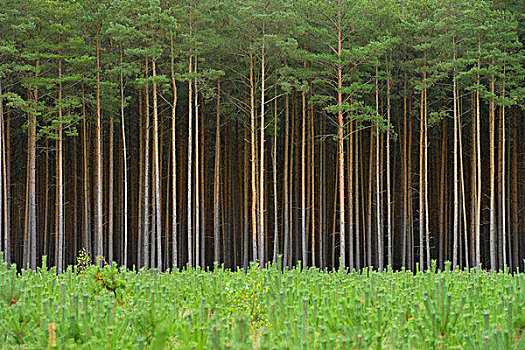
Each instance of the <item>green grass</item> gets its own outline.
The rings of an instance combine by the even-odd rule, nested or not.
[[[64,349],[195,349],[260,349],[524,349],[522,331],[525,327],[525,278],[523,274],[453,271],[448,268],[441,272],[435,268],[419,273],[385,271],[381,273],[366,269],[357,274],[343,271],[329,273],[315,269],[282,271],[277,268],[259,269],[255,264],[247,271],[233,272],[219,268],[212,272],[192,269],[159,274],[154,271],[126,271],[108,265],[102,269],[79,260],[80,264],[57,276],[54,269],[41,268],[34,272],[24,270],[20,275],[4,264],[0,265],[0,349],[42,349],[54,347]]]

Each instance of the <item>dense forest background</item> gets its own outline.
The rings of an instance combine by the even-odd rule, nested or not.
[[[35,270],[45,254],[59,272],[75,262],[80,250],[122,265],[164,269],[186,266],[211,266],[215,261],[229,267],[246,267],[250,261],[271,262],[281,255],[285,266],[352,267],[425,269],[436,259],[440,268],[447,259],[458,267],[522,268],[525,256],[524,5],[523,1],[439,0],[400,1],[392,0],[225,0],[2,0],[0,8],[0,248],[6,260]]]

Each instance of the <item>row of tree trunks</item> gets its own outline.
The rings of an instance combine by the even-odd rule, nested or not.
[[[337,151],[327,155],[327,139],[315,140],[314,113],[310,106],[311,92],[307,90],[287,92],[281,99],[275,92],[272,124],[265,123],[267,100],[261,101],[260,114],[255,111],[255,86],[251,87],[253,124],[244,129],[245,136],[228,129],[228,136],[254,138],[243,153],[229,137],[224,146],[221,142],[221,79],[217,78],[215,161],[213,190],[207,189],[204,130],[209,123],[204,112],[207,106],[198,90],[196,57],[190,57],[191,116],[189,142],[178,141],[188,148],[188,201],[195,201],[188,209],[188,260],[193,259],[194,266],[204,266],[207,262],[206,215],[207,195],[213,193],[213,262],[227,261],[230,267],[241,261],[245,267],[254,258],[276,261],[278,254],[283,252],[287,266],[300,259],[305,265],[340,266],[335,259],[341,258],[341,266],[357,268],[370,264],[382,269],[386,264],[413,267],[414,259],[419,258],[420,268],[428,268],[433,257],[441,262],[451,257],[454,265],[460,267],[478,266],[482,259],[491,259],[490,268],[518,267],[520,250],[519,183],[519,109],[496,108],[494,98],[489,99],[488,127],[490,163],[486,174],[481,171],[483,149],[480,140],[483,130],[479,91],[472,91],[468,104],[472,107],[470,124],[462,121],[464,104],[456,82],[452,81],[453,111],[451,128],[447,117],[433,134],[428,124],[426,76],[423,72],[419,109],[419,230],[419,240],[413,240],[411,200],[412,100],[406,77],[405,95],[392,102],[390,79],[376,81],[376,111],[392,123],[392,103],[404,110],[397,115],[402,132],[399,146],[406,158],[391,155],[392,138],[381,131],[378,124],[367,132],[355,121],[337,118],[337,130],[345,128],[340,141],[337,136]],[[98,209],[99,168],[91,175],[91,161],[97,165],[102,156],[99,152],[99,121],[90,129],[90,116],[101,113],[82,104],[82,157],[77,158],[77,140],[65,141],[61,124],[57,124],[56,152],[49,152],[42,158],[27,175],[25,232],[24,259],[29,266],[37,265],[39,253],[51,254],[59,272],[74,255],[64,249],[84,247],[95,253],[102,243],[102,254],[113,260],[128,262],[127,219],[128,188],[124,82],[121,70],[120,80],[121,106],[121,143],[115,142],[116,130],[113,119],[108,118],[108,172],[100,179],[107,179],[106,213],[94,215],[97,225],[91,227],[92,209]],[[184,175],[177,172],[176,91],[175,77],[172,73],[173,94],[170,153],[165,153],[166,165],[162,165],[162,114],[155,80],[156,72],[155,57],[145,61],[145,76],[152,76],[140,97],[141,131],[139,180],[138,185],[142,206],[138,239],[142,257],[139,265],[163,269],[171,264],[180,267],[177,229],[177,187]],[[0,174],[2,178],[0,192],[8,192],[8,119],[1,104]],[[246,165],[252,155],[252,197],[241,193],[249,193],[249,176],[243,175],[235,167],[243,157]],[[274,132],[266,152],[266,127],[284,124],[283,144]],[[57,85],[58,119],[62,120],[62,65],[59,59]],[[401,191],[394,191],[396,174],[392,174],[391,163],[402,163]],[[11,226],[2,225],[2,249],[10,253]],[[27,138],[30,149],[49,144],[49,140],[37,141],[29,113],[29,136],[34,132],[36,139]],[[82,220],[82,243],[77,241],[74,221],[67,221],[68,213]],[[45,219],[38,223],[31,213],[33,206],[54,224],[54,232]],[[482,180],[490,193],[488,210],[483,213]],[[250,225],[255,224],[255,244],[251,254],[245,247],[250,243]],[[171,167],[171,177],[163,193],[162,170]],[[38,195],[30,196],[33,183],[36,187],[38,169],[42,169]],[[7,218],[9,197],[5,195],[0,208],[3,218]],[[67,198],[75,199],[81,190],[83,198],[82,205],[68,204]],[[327,230],[327,212],[334,212],[334,228]],[[325,116],[319,120],[319,135],[326,135]],[[349,219],[340,232],[341,210],[346,211]],[[488,238],[493,250],[481,251],[482,241]],[[392,203],[400,198],[405,207],[392,211]],[[453,161],[452,182],[447,175],[449,158]],[[81,188],[74,179],[81,168],[83,173]],[[125,207],[123,216],[114,216],[113,208]],[[56,202],[55,214],[42,205]],[[330,263],[325,250],[332,248],[334,261]],[[38,101],[38,86],[31,91],[32,98]],[[334,154],[338,171],[334,172],[330,158]],[[470,154],[463,154],[463,142],[469,144]],[[255,214],[250,222],[248,207],[255,207]],[[122,170],[123,177],[115,176],[113,167]],[[97,226],[100,219],[105,227],[101,235]],[[294,99],[290,124],[290,93]],[[93,133],[96,153],[90,154]],[[397,241],[402,242],[399,255],[394,247]],[[451,196],[446,193],[451,181],[454,186]],[[244,214],[245,221],[235,217],[235,211]],[[31,169],[33,153],[28,152],[28,164]],[[490,219],[487,225],[481,225],[484,214]],[[38,233],[43,226],[42,236],[33,234],[32,225]],[[124,247],[114,247],[114,241],[122,241]],[[431,171],[428,164],[434,161],[438,166]],[[446,138],[450,128],[453,132],[453,140]],[[261,123],[257,138],[257,113]],[[56,183],[48,176],[54,170]],[[278,166],[282,153],[285,165]],[[449,197],[453,197],[453,206],[447,205]],[[246,226],[239,235],[242,220]],[[280,110],[286,118],[278,120]],[[148,139],[152,131],[152,150]],[[278,181],[280,170],[285,177]],[[492,80],[491,92],[497,88]],[[285,199],[279,209],[279,198]],[[470,127],[468,136],[462,131]],[[148,169],[152,156],[152,172]],[[271,163],[271,172],[264,171]],[[346,173],[341,184],[341,172]],[[118,153],[119,163],[113,161]],[[344,195],[341,206],[341,187]],[[150,116],[154,124],[150,130]],[[150,97],[149,83],[153,89]]]

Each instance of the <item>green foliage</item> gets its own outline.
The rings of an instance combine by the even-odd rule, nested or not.
[[[256,263],[248,269],[234,272],[217,267],[211,272],[190,269],[161,274],[145,270],[136,271],[120,270],[113,266],[93,265],[87,253],[81,251],[76,268],[57,275],[54,269],[41,268],[36,271],[17,271],[15,266],[0,265],[0,348],[47,348],[56,343],[57,348],[74,349],[110,348],[237,349],[267,348],[314,349],[404,349],[408,348],[427,349],[521,349],[525,343],[523,332],[525,328],[525,275],[518,273],[451,270],[449,264],[443,272],[434,267],[424,272],[393,271],[389,269],[381,273],[367,269],[352,274],[345,270],[334,272],[298,268],[284,271],[274,266],[261,270]]]
[[[86,250],[85,248],[82,248],[77,257],[77,264],[76,266],[78,275],[79,274],[84,274],[87,269],[91,266],[91,258],[89,254]]]
[[[123,294],[123,290],[125,286],[125,282],[121,279],[118,268],[115,262],[111,265],[107,264],[102,256],[97,257],[97,264],[91,264],[91,258],[88,252],[84,248],[78,253],[76,269],[78,275],[81,276],[81,281],[85,286],[87,291],[94,295],[109,292],[113,294],[121,307],[128,301]]]
[[[265,304],[266,296],[269,290],[267,277],[260,268],[258,263],[252,263],[249,269],[246,273],[245,278],[233,284],[227,282],[225,288],[227,295],[227,301],[229,306],[228,311],[228,318],[233,325],[239,319],[249,320],[251,327],[252,334],[256,334],[260,330],[268,326],[268,305]]]

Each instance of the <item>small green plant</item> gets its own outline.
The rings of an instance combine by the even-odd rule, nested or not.
[[[76,270],[79,275],[83,275],[87,269],[91,266],[91,258],[88,252],[87,252],[85,248],[82,248],[80,251],[76,260],[77,260]]]
[[[77,260],[77,273],[82,276],[82,280],[87,286],[87,290],[94,294],[99,294],[103,292],[112,292],[121,307],[124,303],[123,290],[125,286],[124,281],[120,278],[118,268],[115,262],[110,266],[101,255],[97,257],[97,264],[92,264],[91,259],[88,252],[83,248],[79,253]]]
[[[228,315],[232,323],[236,323],[235,319],[246,318],[250,322],[253,333],[267,327],[269,319],[265,296],[268,291],[268,282],[266,276],[261,270],[258,264],[252,264],[250,268],[246,273],[245,278],[240,281],[241,285],[235,286],[228,282],[226,286],[227,298],[229,306],[228,311]]]
[[[87,279],[89,288],[93,294],[99,294],[103,292],[109,292],[113,293],[117,301],[120,303],[122,302],[122,290],[124,289],[125,285],[124,281],[119,277],[119,271],[115,262],[111,266],[106,264],[102,268],[97,265],[92,265],[87,271]]]
[[[423,317],[426,327],[431,333],[430,338],[432,343],[436,343],[442,347],[444,342],[446,343],[449,336],[453,331],[458,319],[462,313],[466,298],[463,294],[461,297],[459,302],[452,303],[452,294],[449,290],[449,287],[447,282],[442,275],[435,283],[435,290],[432,296],[427,291],[424,294],[423,304],[426,312]]]

